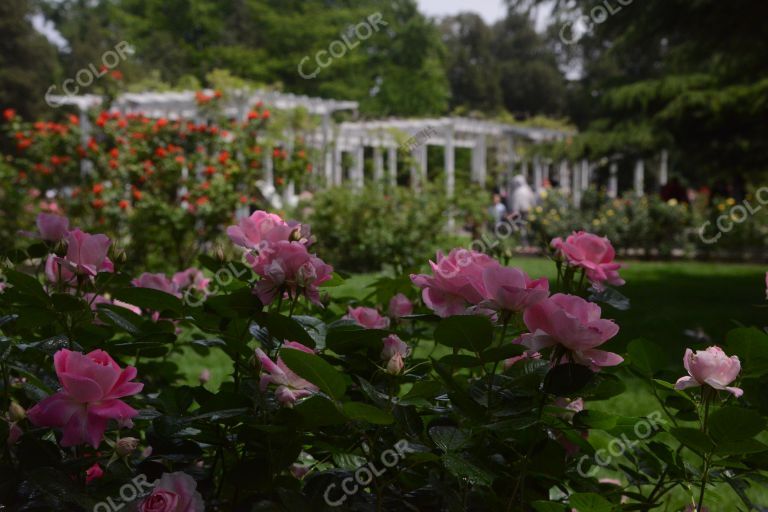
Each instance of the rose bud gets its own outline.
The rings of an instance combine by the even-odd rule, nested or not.
[[[23,420],[26,416],[26,410],[15,401],[10,404],[8,412],[9,413],[9,417],[12,422],[17,422]]]
[[[128,456],[135,451],[138,447],[139,443],[139,439],[132,437],[125,437],[118,440],[115,446],[115,450],[118,455],[122,457]]]

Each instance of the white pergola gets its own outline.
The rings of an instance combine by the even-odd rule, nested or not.
[[[456,172],[455,163],[455,149],[470,149],[472,153],[470,175],[472,182],[485,184],[487,178],[488,148],[495,149],[496,162],[505,171],[501,174],[508,180],[515,171],[531,179],[534,190],[538,192],[550,177],[557,177],[561,189],[570,193],[574,203],[579,204],[583,192],[593,180],[595,169],[601,165],[609,164],[608,194],[614,198],[618,193],[618,166],[616,158],[609,162],[560,162],[544,161],[537,157],[527,158],[515,152],[520,143],[535,144],[559,140],[572,136],[573,132],[460,117],[405,119],[394,118],[388,119],[334,123],[333,114],[347,110],[356,116],[359,106],[358,102],[319,98],[265,90],[233,89],[219,100],[217,111],[230,119],[245,120],[251,107],[260,101],[274,110],[305,109],[308,113],[321,119],[320,127],[305,135],[305,141],[322,155],[315,168],[323,169],[326,186],[339,186],[347,180],[360,189],[365,183],[365,162],[366,148],[372,148],[374,182],[395,186],[398,174],[398,154],[408,156],[411,188],[418,190],[429,178],[428,146],[443,147],[443,163],[446,195],[451,196],[455,193]],[[109,110],[127,114],[142,114],[150,118],[187,119],[204,123],[210,116],[210,112],[198,103],[196,91],[169,91],[162,92],[125,93],[116,98]],[[85,139],[90,128],[86,113],[89,109],[102,106],[104,99],[96,95],[78,96],[50,96],[49,100],[60,105],[71,105],[78,108]],[[633,188],[641,196],[644,190],[645,162],[640,159],[635,162]],[[265,148],[263,165],[265,182],[271,187],[274,181],[271,148]],[[667,182],[667,154],[663,151],[659,158],[658,181],[661,186]],[[344,152],[352,155],[352,164],[349,169],[344,169]],[[292,134],[285,133],[286,143],[292,144]],[[201,91],[208,96],[214,96],[214,90]]]

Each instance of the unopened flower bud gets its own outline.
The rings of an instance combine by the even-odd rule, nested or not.
[[[386,372],[392,375],[397,375],[401,373],[404,367],[404,364],[402,356],[400,353],[395,353],[389,360],[386,367]]]
[[[135,451],[138,447],[139,443],[139,439],[132,437],[125,437],[118,440],[115,446],[115,450],[118,455],[122,457],[128,456]]]
[[[13,422],[17,422],[23,420],[26,416],[26,411],[21,405],[16,402],[11,402],[10,406],[8,411],[10,420]]]
[[[209,369],[205,368],[200,373],[198,378],[201,385],[203,385],[209,382],[211,377],[211,373]]]

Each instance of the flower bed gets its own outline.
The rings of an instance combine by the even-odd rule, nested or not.
[[[733,485],[744,508],[752,508],[749,487],[764,485],[768,447],[758,439],[766,424],[765,376],[768,371],[768,336],[756,329],[740,328],[729,334],[722,347],[693,347],[680,354],[681,364],[668,368],[654,343],[637,339],[620,355],[610,347],[621,326],[609,319],[611,306],[626,307],[628,302],[614,287],[624,284],[609,240],[582,231],[552,242],[558,280],[535,279],[484,254],[460,248],[437,256],[426,273],[381,279],[364,302],[332,301],[326,291],[344,281],[317,253],[310,227],[259,210],[226,231],[240,258],[200,256],[200,265],[173,274],[130,275],[112,239],[78,230],[61,216],[41,215],[35,232],[8,255],[0,298],[0,368],[1,502],[14,510],[117,510],[121,505],[145,512],[185,512],[207,510],[492,510],[581,511],[652,510],[673,491],[687,493],[687,502],[703,511],[712,484]],[[215,347],[232,359],[233,374],[215,391],[202,386],[210,376],[201,373],[199,386],[181,384],[173,353],[192,349],[204,355]],[[627,374],[640,378],[658,400],[658,412],[635,418],[620,410],[607,412],[593,405],[627,393]],[[594,443],[594,435],[611,437],[607,450]]]

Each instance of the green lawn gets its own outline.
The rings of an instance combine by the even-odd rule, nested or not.
[[[667,349],[671,364],[678,364],[682,373],[682,355],[690,340],[683,334],[686,329],[701,329],[711,337],[713,343],[720,343],[728,330],[738,325],[765,325],[765,266],[753,265],[689,262],[633,262],[620,272],[628,283],[619,290],[631,299],[631,310],[619,311],[607,306],[603,306],[603,317],[614,319],[621,327],[619,336],[607,346],[620,353],[629,341],[638,338],[650,339]],[[659,409],[645,384],[626,375],[632,381],[626,393],[609,401],[590,406],[631,416],[644,415]],[[230,376],[232,366],[226,356],[218,351],[214,351],[206,358],[190,352],[179,358],[184,373],[191,383],[195,383],[202,368],[210,368],[213,377],[208,386],[213,389]],[[368,294],[366,287],[376,279],[379,274],[361,274],[352,276],[341,286],[329,289],[333,297],[362,297]],[[523,269],[533,277],[545,276],[553,280],[556,274],[553,262],[540,258],[519,258],[510,263]],[[722,486],[707,495],[707,503],[711,511],[737,510],[738,497],[729,489]],[[669,498],[662,512],[677,512],[687,504],[694,489],[688,491],[678,488]],[[748,493],[757,504],[768,505],[768,490],[750,489]],[[591,441],[598,447],[611,439],[596,432]]]

